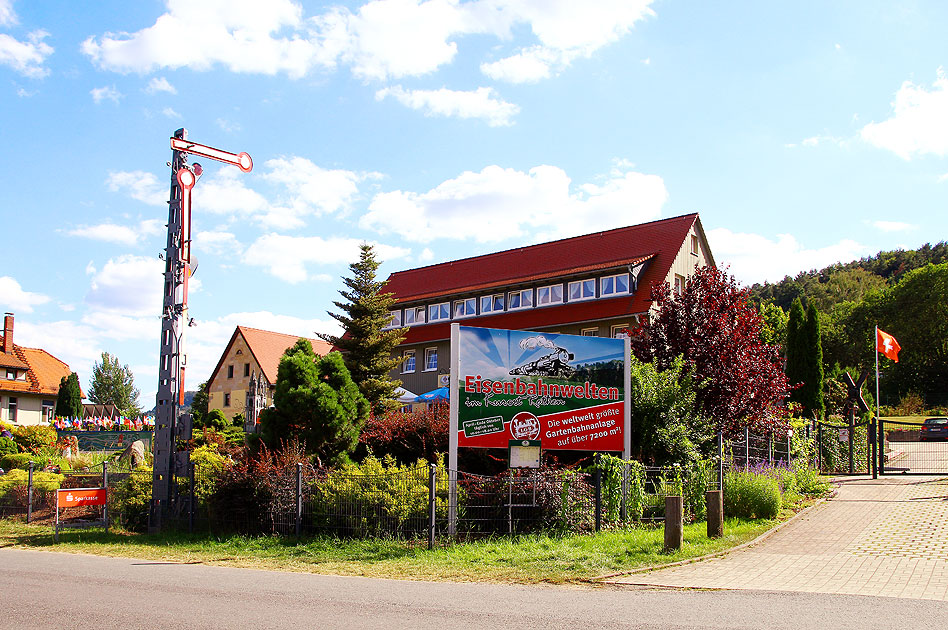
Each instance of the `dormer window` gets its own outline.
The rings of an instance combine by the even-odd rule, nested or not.
[[[629,273],[624,273],[611,276],[607,276],[600,279],[600,297],[604,297],[613,295],[626,294],[629,292]]]
[[[592,299],[596,298],[595,279],[585,280],[570,282],[568,286],[568,293],[570,302]]]
[[[7,369],[6,372],[6,379],[11,380],[16,380],[17,376],[17,371],[15,370]]]

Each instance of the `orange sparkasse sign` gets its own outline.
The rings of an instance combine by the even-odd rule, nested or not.
[[[107,488],[80,488],[78,489],[64,489],[58,490],[57,497],[58,500],[57,507],[71,507],[88,505],[95,506],[105,505],[107,501]]]

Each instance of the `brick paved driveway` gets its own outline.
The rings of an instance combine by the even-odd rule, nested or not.
[[[871,595],[948,601],[948,477],[900,477],[873,479],[865,477],[838,479],[839,489],[835,497],[817,506],[760,543],[720,557],[687,565],[618,577],[608,580],[613,583],[674,587],[723,589],[747,589]]]

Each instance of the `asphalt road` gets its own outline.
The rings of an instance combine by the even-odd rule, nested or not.
[[[206,628],[347,628],[467,630],[487,628],[555,629],[616,628],[753,628],[806,630],[892,628],[943,629],[948,618],[948,603],[857,596],[757,591],[689,591],[644,589],[636,587],[552,587],[414,582],[257,571],[191,564],[166,563],[0,548],[0,628],[112,629],[157,628],[201,629]]]

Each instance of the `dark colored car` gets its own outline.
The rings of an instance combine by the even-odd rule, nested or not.
[[[939,418],[927,418],[922,424],[919,437],[920,441],[939,440],[948,440],[948,418],[941,417]]]

